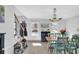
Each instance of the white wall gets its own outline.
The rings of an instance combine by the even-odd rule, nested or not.
[[[79,29],[79,15],[72,17],[67,19],[66,22],[67,31],[68,31],[70,37],[74,34],[79,34],[79,32],[76,30]]]
[[[5,33],[6,31],[5,32],[6,27],[5,29],[5,23],[0,23],[0,33]]]
[[[14,18],[14,10],[13,12],[14,7],[12,6],[6,5],[5,8],[5,26],[3,27],[5,27],[4,31],[6,32],[5,37],[5,52],[6,54],[10,54],[13,53],[14,47],[13,47],[16,42],[16,40],[14,38],[14,32],[13,34],[14,30],[14,24],[13,26]]]

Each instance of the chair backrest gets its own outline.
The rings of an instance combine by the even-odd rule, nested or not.
[[[64,45],[68,44],[68,37],[58,37],[57,41],[59,42],[57,43],[62,43]]]
[[[79,43],[79,36],[77,35],[72,35],[72,41],[75,41],[78,45]]]
[[[71,39],[77,47],[78,49],[79,47],[79,35],[75,34],[76,35],[72,35],[72,39]]]

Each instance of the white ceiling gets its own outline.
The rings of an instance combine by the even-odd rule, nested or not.
[[[78,15],[79,15],[79,6],[77,5],[15,5],[15,11],[17,14],[18,15],[22,15],[22,14],[26,16],[28,18],[41,18],[48,19],[52,17],[53,15],[53,8],[57,8],[57,16],[60,17],[64,18],[64,19]]]

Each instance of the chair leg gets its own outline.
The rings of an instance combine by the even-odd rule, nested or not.
[[[70,50],[70,54],[73,54],[73,50]]]
[[[48,49],[49,53],[53,54],[51,53],[53,53],[53,49],[49,49],[49,51]]]
[[[64,48],[64,54],[66,54],[66,50]]]
[[[77,47],[75,50],[75,54],[77,54]]]
[[[69,51],[68,49],[69,54],[74,54],[71,52],[73,51],[69,49]]]

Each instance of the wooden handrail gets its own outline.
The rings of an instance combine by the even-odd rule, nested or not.
[[[20,23],[18,18],[14,12],[15,19],[20,25],[23,31],[24,31],[24,29]]]

